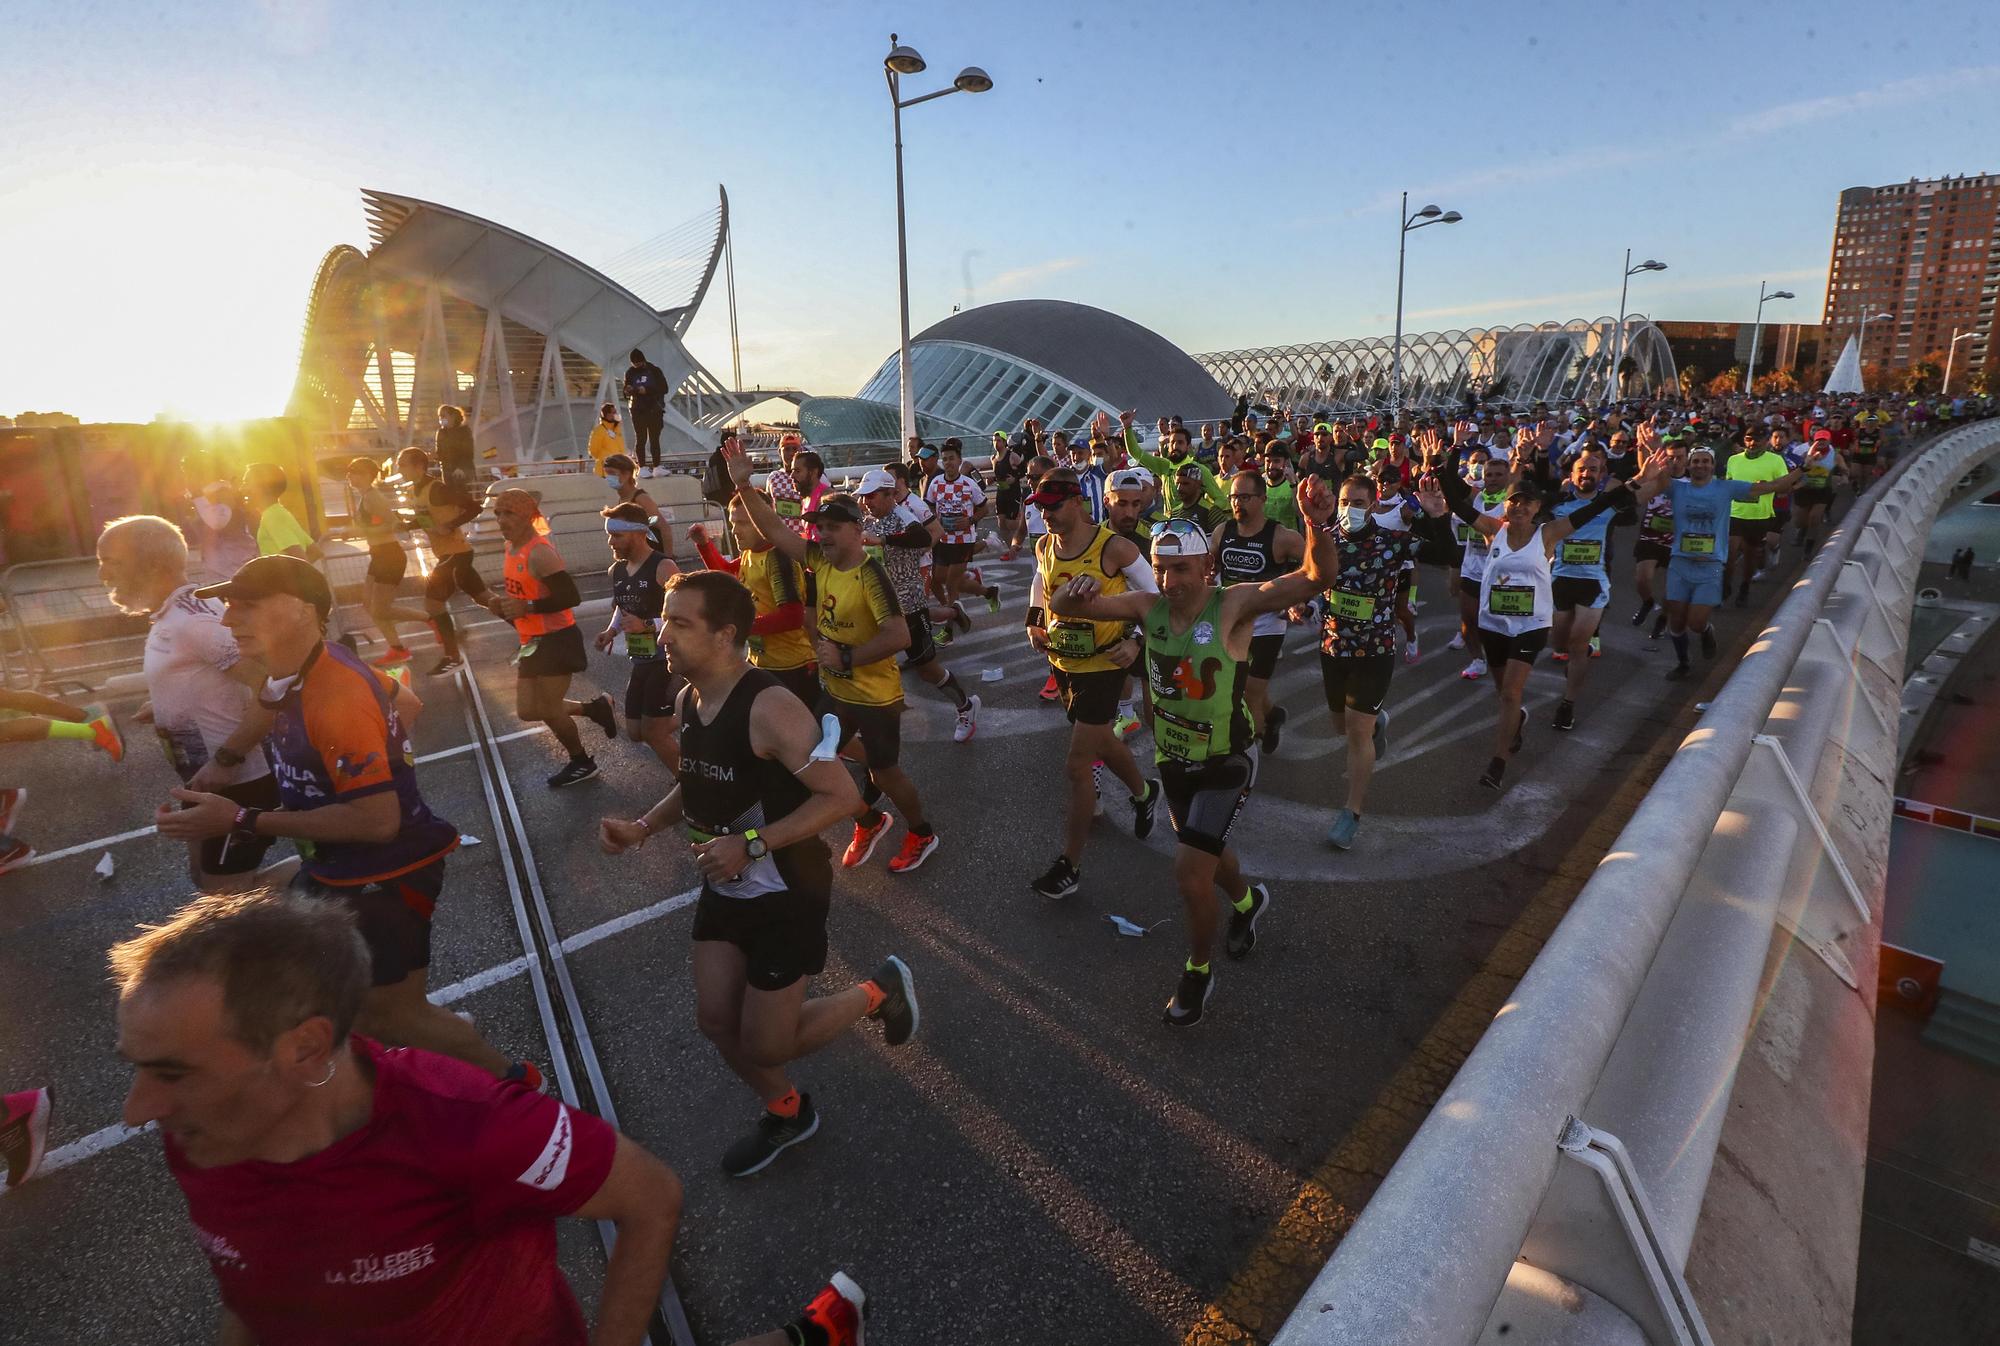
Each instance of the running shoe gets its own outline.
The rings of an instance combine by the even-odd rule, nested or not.
[[[1289,714],[1284,707],[1273,707],[1268,713],[1260,744],[1263,754],[1269,756],[1276,754],[1281,738],[1282,730]]]
[[[516,1062],[501,1078],[506,1081],[517,1082],[534,1092],[546,1095],[549,1091],[548,1082],[539,1068],[531,1060],[523,1059]]]
[[[1665,632],[1667,624],[1667,615],[1662,611],[1656,618],[1648,639],[1657,641],[1661,639]]]
[[[94,734],[94,745],[106,753],[114,763],[122,762],[125,750],[123,738],[116,725],[108,708],[101,703],[92,702],[84,707],[88,718],[88,723]]]
[[[952,612],[950,623],[957,626],[962,632],[970,633],[972,627],[972,620],[964,608],[962,602],[956,600],[951,604]]]
[[[1361,817],[1351,809],[1341,808],[1335,815],[1325,837],[1327,843],[1336,849],[1344,851],[1350,848],[1357,834]]]
[[[853,868],[865,863],[872,855],[880,841],[890,827],[891,819],[887,813],[878,811],[877,821],[872,824],[856,822],[853,836],[842,857],[841,863],[844,867]]]
[[[1551,657],[1553,662],[1559,664],[1566,664],[1570,659],[1570,654],[1566,651],[1555,651]]]
[[[1372,735],[1376,763],[1380,763],[1387,753],[1387,732],[1390,720],[1390,713],[1385,709],[1377,712]]]
[[[924,862],[939,846],[940,840],[935,832],[922,836],[911,832],[906,834],[904,842],[896,855],[889,860],[887,868],[890,872],[899,874],[911,872],[920,867]]]
[[[1486,676],[1488,669],[1487,661],[1482,657],[1472,660],[1460,674],[1461,678],[1467,680],[1479,680]]]
[[[902,1046],[917,1032],[920,1016],[913,975],[907,965],[899,956],[890,955],[869,980],[884,994],[884,999],[866,1016],[883,1021],[885,1042],[891,1046]]]
[[[818,1329],[826,1346],[865,1346],[865,1319],[868,1312],[866,1294],[859,1285],[844,1272],[836,1272],[801,1313],[800,1324]]]
[[[976,731],[976,716],[982,704],[981,699],[976,693],[969,697],[967,705],[956,712],[956,720],[953,736],[955,742],[964,742],[973,737]]]
[[[1145,839],[1153,829],[1157,807],[1162,791],[1161,782],[1157,779],[1149,779],[1146,783],[1146,791],[1143,796],[1134,798],[1133,803],[1134,812],[1133,833],[1136,839]]]
[[[1137,734],[1142,726],[1140,721],[1136,714],[1121,711],[1113,725],[1114,731],[1121,740],[1129,740]]]
[[[547,783],[550,789],[560,789],[595,777],[598,773],[598,767],[593,758],[586,757],[571,760],[562,768],[547,778]]]
[[[1754,571],[1750,577],[1752,582],[1763,580],[1766,576],[1766,570],[1761,568]]]
[[[1447,648],[1453,650],[1461,650],[1467,647],[1463,630],[1454,631],[1452,639],[1448,643]]]
[[[20,808],[25,804],[29,791],[24,787],[9,787],[0,790],[0,836],[11,832],[11,826]]]
[[[1705,626],[1699,634],[1702,653],[1705,658],[1713,659],[1717,652],[1717,642],[1712,626]]]
[[[998,559],[1002,562],[1007,562],[1011,561],[1015,558],[1016,552],[1011,549],[1002,551]]]
[[[1552,722],[1555,729],[1563,731],[1573,730],[1575,726],[1575,709],[1572,701],[1564,699],[1559,700]]]
[[[1419,642],[1413,638],[1406,643],[1404,651],[1405,664],[1413,665],[1419,662],[1420,656]]]
[[[1668,670],[1665,675],[1666,680],[1675,681],[1681,681],[1691,676],[1692,670],[1690,665],[1686,663],[1677,663],[1673,668]]]
[[[462,656],[452,655],[444,655],[426,672],[426,676],[433,677],[445,676],[453,673],[465,665]]]
[[[1163,1016],[1164,1022],[1170,1026],[1181,1027],[1192,1026],[1200,1021],[1213,991],[1215,980],[1214,971],[1200,972],[1184,968],[1175,993],[1166,1006]]]
[[[1630,624],[1635,627],[1643,625],[1646,619],[1653,611],[1655,604],[1652,599],[1642,600],[1641,604],[1634,612],[1630,620]]]
[[[0,834],[0,875],[23,865],[36,854],[35,848],[26,842],[4,834]]]
[[[1030,883],[1031,891],[1049,900],[1061,900],[1071,896],[1077,892],[1080,881],[1080,871],[1064,856],[1059,855],[1046,872]]]
[[[989,585],[984,587],[982,594],[991,612],[996,614],[1001,611],[1001,606],[998,587]]]
[[[1060,700],[1061,690],[1056,675],[1052,672],[1038,694],[1038,698],[1045,703],[1054,703]]]
[[[1233,959],[1241,959],[1253,950],[1257,941],[1257,926],[1271,906],[1271,898],[1267,885],[1257,882],[1248,888],[1252,904],[1248,911],[1232,908],[1229,916],[1225,945],[1226,954]]]
[[[1504,777],[1507,765],[1505,760],[1497,756],[1489,760],[1488,766],[1479,778],[1479,785],[1488,789],[1498,790]]]
[[[956,638],[956,634],[950,622],[935,626],[932,633],[935,644],[940,648],[947,647],[953,644]]]
[[[0,1097],[0,1157],[6,1164],[6,1182],[0,1191],[8,1191],[21,1186],[34,1176],[45,1158],[47,1125],[52,1105],[52,1091],[44,1088],[18,1092]]]
[[[1517,754],[1522,750],[1526,728],[1528,723],[1529,715],[1526,708],[1522,707],[1519,711],[1519,719],[1517,727],[1517,732],[1512,745],[1511,752]]]
[[[391,645],[384,652],[368,661],[371,666],[384,669],[406,662],[412,658],[412,652],[406,647],[399,645]]]
[[[752,1132],[729,1146],[722,1157],[722,1168],[726,1175],[737,1178],[750,1177],[770,1165],[784,1150],[809,1138],[818,1130],[819,1120],[809,1094],[801,1093],[798,1112],[792,1117],[781,1116],[767,1109],[761,1113]]]
[[[613,701],[608,693],[603,693],[582,705],[583,715],[597,725],[608,738],[616,739],[618,732],[618,725]]]
[[[1593,635],[1588,642],[1588,657],[1592,659],[1602,658],[1601,636]]]

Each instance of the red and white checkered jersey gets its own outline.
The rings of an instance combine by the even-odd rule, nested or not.
[[[925,489],[924,498],[936,511],[941,532],[939,542],[951,544],[968,544],[976,541],[976,530],[973,520],[974,510],[986,502],[986,494],[977,479],[968,473],[962,472],[957,478],[949,479],[941,475],[933,478]]]

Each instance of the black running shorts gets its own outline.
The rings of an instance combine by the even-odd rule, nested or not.
[[[1641,539],[1634,544],[1633,557],[1635,563],[1649,561],[1665,564],[1671,560],[1671,543]]]
[[[532,652],[524,654],[516,661],[517,676],[522,678],[568,676],[585,671],[588,667],[588,658],[580,629],[573,624],[531,639],[527,644],[534,646]]]
[[[1252,635],[1247,663],[1247,675],[1251,678],[1268,681],[1273,675],[1281,654],[1284,638],[1284,633],[1271,633],[1260,635]]]
[[[905,704],[901,700],[887,705],[868,705],[844,701],[822,692],[815,709],[815,716],[835,714],[841,727],[841,747],[845,746],[858,735],[862,744],[865,763],[871,770],[896,766],[900,757],[900,720]]]
[[[1257,772],[1258,754],[1254,745],[1245,750],[1191,766],[1170,760],[1160,762],[1160,777],[1177,841],[1195,850],[1219,856],[1226,847],[1228,835],[1253,789]]]
[[[933,548],[933,564],[939,567],[965,564],[970,561],[975,549],[975,543],[960,543],[938,542]]]
[[[1073,673],[1055,667],[1054,671],[1069,723],[1094,726],[1109,725],[1116,719],[1128,672],[1123,668]]]
[[[741,951],[746,961],[745,980],[752,988],[776,992],[825,969],[829,897],[786,890],[745,898],[724,897],[705,885],[697,901],[691,940],[727,942]]]
[[[764,669],[809,708],[815,707],[822,698],[823,690],[816,664],[807,663],[785,669]]]
[[[429,966],[431,959],[431,928],[435,905],[442,888],[446,862],[441,858],[403,875],[361,885],[331,885],[320,882],[302,870],[293,880],[292,890],[304,896],[342,902],[356,913],[359,928],[373,960],[373,986],[390,986]]]
[[[664,659],[636,661],[632,665],[624,702],[624,714],[627,719],[652,718],[666,719],[675,716],[675,705],[684,681],[673,674]]]
[[[1336,728],[1341,724],[1339,717],[1349,710],[1372,715],[1381,712],[1395,667],[1395,655],[1391,653],[1373,655],[1337,657],[1321,652],[1322,681],[1328,706],[1336,718]]]
[[[368,554],[367,578],[375,583],[393,586],[399,584],[407,570],[408,556],[399,544],[392,542],[371,544]]]
[[[437,563],[425,586],[425,598],[443,603],[455,592],[462,592],[475,601],[481,601],[489,591],[489,587],[477,570],[471,552],[464,552],[438,558]]]
[[[904,614],[910,634],[910,642],[902,656],[901,667],[908,669],[921,667],[936,658],[938,652],[931,622],[926,611],[920,609]]]
[[[1496,676],[1503,665],[1510,660],[1532,665],[1541,651],[1547,647],[1551,627],[1540,627],[1514,635],[1489,630],[1481,626],[1479,633],[1482,654]]]

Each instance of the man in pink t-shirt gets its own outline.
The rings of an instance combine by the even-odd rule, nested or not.
[[[202,897],[111,951],[121,1054],[135,1070],[123,1117],[129,1126],[158,1122],[169,1167],[185,1196],[194,1233],[220,1287],[223,1346],[477,1342],[484,1346],[639,1346],[656,1311],[680,1214],[681,1184],[667,1167],[600,1119],[449,1057],[383,1046],[349,1031],[370,983],[369,955],[348,908],[298,895],[262,892]],[[594,1337],[556,1261],[556,1217],[611,1221],[618,1237],[606,1271]],[[794,1328],[851,1325],[863,1303],[859,1289],[840,1276],[776,1342],[854,1340],[824,1328],[817,1339]]]

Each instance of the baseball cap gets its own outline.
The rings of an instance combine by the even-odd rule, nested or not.
[[[919,448],[918,457],[923,458],[932,458],[937,456],[937,449],[927,444]]]
[[[879,490],[892,489],[897,485],[895,477],[884,468],[872,468],[863,473],[856,493],[864,496]]]
[[[1712,459],[1716,456],[1715,451],[1711,446],[1697,443],[1691,446],[1686,453],[1689,458],[1705,455]]]
[[[250,601],[280,595],[295,597],[315,606],[323,620],[329,614],[334,600],[328,583],[316,568],[302,558],[281,554],[255,557],[240,567],[228,581],[198,589],[194,595],[199,598],[219,598],[229,601]]]
[[[1142,468],[1126,468],[1113,473],[1106,484],[1110,490],[1124,490],[1141,491],[1152,481],[1151,475]]]
[[[1829,441],[1833,438],[1830,430],[1824,429],[1818,429],[1813,435],[1813,441]]]
[[[816,523],[841,523],[858,524],[862,522],[861,511],[852,497],[837,492],[823,497],[820,505],[815,509],[806,512],[803,516],[806,520]]]
[[[1326,433],[1331,434],[1334,428],[1327,421],[1319,421],[1313,425],[1312,429],[1314,434]]]
[[[1207,556],[1210,552],[1209,540],[1195,521],[1179,517],[1170,517],[1153,524],[1151,531],[1151,548],[1155,556],[1175,557],[1186,556]]]

